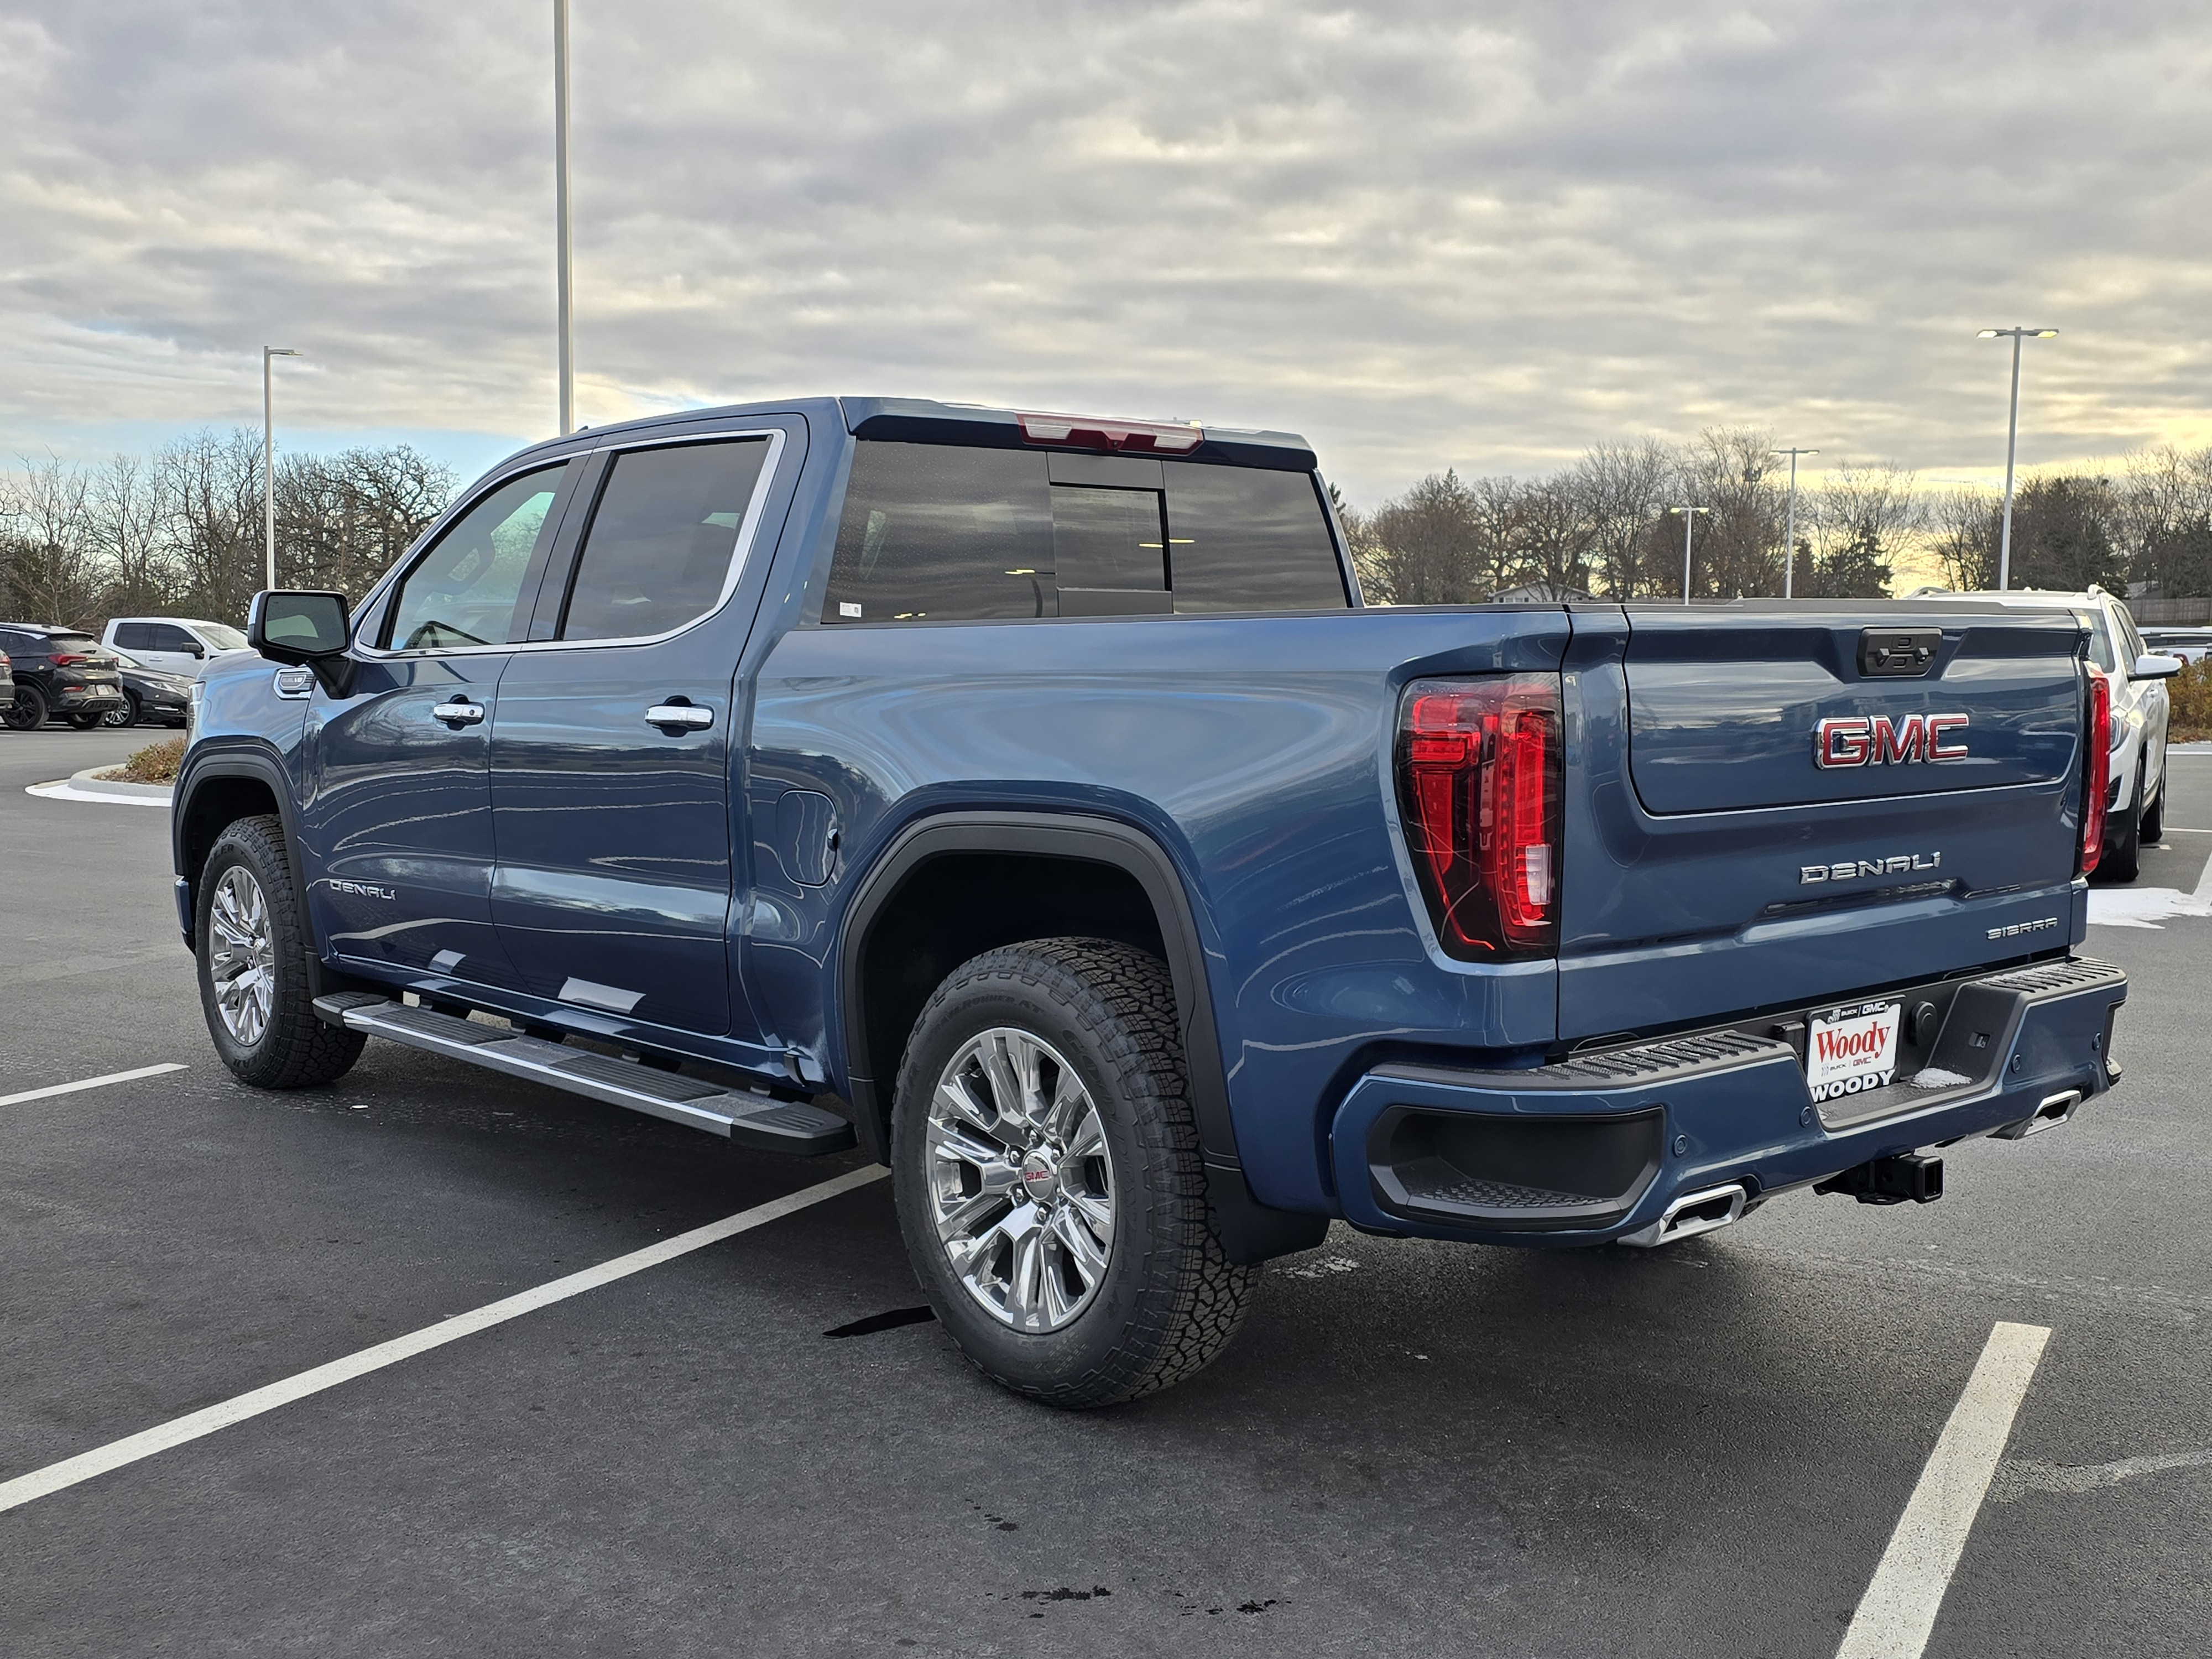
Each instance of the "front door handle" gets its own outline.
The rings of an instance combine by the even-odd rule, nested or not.
[[[661,704],[648,708],[645,716],[646,723],[672,735],[685,730],[706,730],[713,726],[714,715],[712,708],[685,704]]]
[[[430,711],[434,718],[444,722],[456,731],[465,726],[480,723],[484,718],[485,709],[480,705],[463,700],[441,703],[434,707]]]

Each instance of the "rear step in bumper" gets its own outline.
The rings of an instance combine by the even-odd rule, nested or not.
[[[1331,1156],[1344,1218],[1369,1231],[1539,1246],[1662,1242],[1728,1224],[1764,1196],[1968,1135],[2022,1139],[2065,1121],[2120,1075],[2110,1055],[2113,1023],[2128,990],[2124,973],[2101,961],[2055,960],[1943,986],[1941,1024],[1917,1072],[1891,1087],[1850,1097],[1847,1120],[1826,1119],[1812,1098],[1796,1048],[1782,1036],[1791,1017],[1577,1055],[1557,1065],[1503,1072],[1395,1064],[1375,1067],[1349,1091],[1330,1127]],[[1742,1194],[1733,1212],[1716,1197],[1732,1185]]]
[[[412,1007],[373,993],[342,992],[315,1000],[316,1011],[329,1023],[714,1133],[750,1148],[809,1156],[842,1151],[855,1144],[852,1127],[846,1120],[807,1103],[784,1102],[530,1036],[422,1007]]]

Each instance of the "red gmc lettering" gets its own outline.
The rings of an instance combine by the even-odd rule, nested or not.
[[[1929,746],[1928,757],[1935,761],[1960,760],[1967,757],[1967,750],[1962,739],[1955,746],[1945,747],[1943,741],[1944,734],[1954,729],[1963,731],[1969,724],[1969,717],[1964,713],[1930,715],[1927,717],[1926,728]]]
[[[1929,758],[1929,744],[1927,720],[1923,715],[1906,715],[1901,723],[1893,725],[1887,716],[1875,716],[1872,722],[1873,763],[1877,765]]]
[[[1820,720],[1816,729],[1815,764],[1824,769],[1857,767],[1867,764],[1870,744],[1869,720],[1864,717],[1830,717]]]

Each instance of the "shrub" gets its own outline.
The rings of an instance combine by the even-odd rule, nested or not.
[[[2189,665],[2167,681],[2170,700],[2169,738],[2173,741],[2212,740],[2212,657]]]
[[[177,778],[185,750],[185,738],[179,736],[151,744],[133,753],[112,775],[119,781],[143,784],[173,784]]]

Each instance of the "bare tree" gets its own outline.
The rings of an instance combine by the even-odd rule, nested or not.
[[[1622,599],[1651,595],[1668,567],[1652,561],[1652,540],[1674,468],[1668,450],[1655,440],[1646,438],[1632,443],[1595,445],[1566,474],[1563,483],[1577,501],[1590,535],[1589,556],[1609,595]]]
[[[116,454],[92,481],[88,511],[94,544],[106,564],[106,591],[105,607],[108,613],[151,611],[161,606],[173,584],[164,529],[162,505],[149,468],[137,457]]]
[[[2163,445],[2130,455],[2123,469],[2116,492],[2116,533],[2130,575],[2162,598],[2212,595],[2212,447],[2186,453],[2172,445]]]
[[[1800,518],[1810,528],[1811,555],[1799,592],[1808,598],[1887,598],[1895,557],[1922,529],[1927,519],[1926,507],[1916,490],[1917,474],[1892,462],[1832,468],[1812,493]]]
[[[21,471],[0,482],[0,537],[4,542],[9,611],[26,621],[83,626],[95,620],[103,585],[91,533],[88,481],[81,469],[51,454],[43,460],[22,459]]]
[[[1372,581],[1376,599],[1399,605],[1474,603],[1487,597],[1478,566],[1479,534],[1474,493],[1453,470],[1424,477],[1402,495],[1383,504],[1364,523],[1369,553],[1362,582]]]
[[[1927,505],[1926,523],[1933,550],[1942,563],[1948,586],[1960,592],[1994,590],[1997,581],[2001,501],[1990,491],[1966,484],[1939,494]]]

